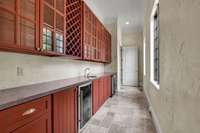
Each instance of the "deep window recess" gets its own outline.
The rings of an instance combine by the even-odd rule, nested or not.
[[[154,80],[158,85],[159,83],[160,71],[159,67],[160,69],[159,62],[159,29],[160,31],[159,26],[159,6],[158,4],[157,10],[154,16],[154,65],[153,63],[154,67]]]
[[[146,38],[144,36],[143,41],[143,75],[146,76]]]
[[[160,51],[159,47],[160,41],[160,34],[159,17],[159,0],[155,0],[155,1],[152,12],[151,17],[151,34],[150,32],[151,38],[151,69],[150,73],[151,77],[150,75],[151,82],[155,85],[157,89],[159,89],[160,79]]]

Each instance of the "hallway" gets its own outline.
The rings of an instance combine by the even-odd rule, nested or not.
[[[145,98],[144,93],[140,91],[136,88],[122,87],[122,91],[118,92],[114,97],[109,99],[88,123],[82,131],[81,133],[156,133],[151,117],[148,111],[147,102]]]

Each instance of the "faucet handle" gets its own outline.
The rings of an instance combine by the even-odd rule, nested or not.
[[[90,72],[90,68],[88,67],[89,68],[85,68],[84,71],[84,76],[87,77],[88,77],[88,76]]]

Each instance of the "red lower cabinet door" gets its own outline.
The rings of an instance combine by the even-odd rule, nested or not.
[[[92,94],[93,98],[92,99],[93,103],[92,101],[93,105],[93,114],[95,114],[99,108],[99,80],[97,79],[98,80],[94,80],[93,83],[93,89]]]
[[[52,116],[52,110],[51,96],[47,96],[33,101],[18,105],[2,111],[0,111],[0,133],[52,133],[52,119],[51,114]]]
[[[99,106],[101,106],[104,102],[104,78],[100,78],[102,79],[99,79]]]
[[[111,76],[108,76],[108,96],[109,98],[112,94],[112,80]]]
[[[33,121],[26,125],[21,127],[22,128],[19,128],[12,132],[13,133],[51,133],[51,128],[48,128],[47,124],[48,125],[50,124],[45,116],[44,116],[40,117],[41,118],[34,120],[36,121]]]
[[[104,86],[104,103],[108,98],[108,77],[104,77],[104,84],[103,82]]]
[[[77,133],[77,95],[76,88],[72,88],[74,89],[70,89],[60,92],[59,92],[53,95],[53,114],[54,122],[53,120],[54,133]]]

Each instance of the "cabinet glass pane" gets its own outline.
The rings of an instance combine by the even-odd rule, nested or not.
[[[35,1],[37,0],[22,0],[20,1],[21,5],[21,15],[29,18],[33,20],[35,20],[35,10],[36,6],[34,5],[36,4]]]
[[[64,0],[56,0],[56,6],[57,10],[58,10],[63,13],[64,13],[64,4],[65,6]]]
[[[44,1],[53,6],[54,4],[54,0],[46,0]],[[60,0],[58,0],[58,1],[59,1]]]
[[[54,10],[49,7],[46,5],[44,7],[44,23],[49,24],[47,25],[53,26],[54,16]]]
[[[63,34],[60,33],[56,33],[56,52],[63,53],[64,53],[64,40],[63,37],[64,39]]]
[[[56,14],[56,28],[62,31],[64,31],[64,17],[58,14]]]
[[[21,30],[21,43],[22,45],[26,45],[26,46],[34,48],[35,46],[35,24],[30,22],[31,21],[24,20],[26,19],[21,19],[21,24],[20,22]]]
[[[52,31],[48,30],[50,29],[44,28],[43,29],[43,49],[45,50],[52,51],[52,47],[53,41],[52,36],[53,38],[52,34],[53,36]]]
[[[14,15],[2,10],[0,10],[0,42],[3,43],[14,43],[15,41],[15,17]]]
[[[15,10],[15,0],[0,0],[0,6],[13,11]]]

